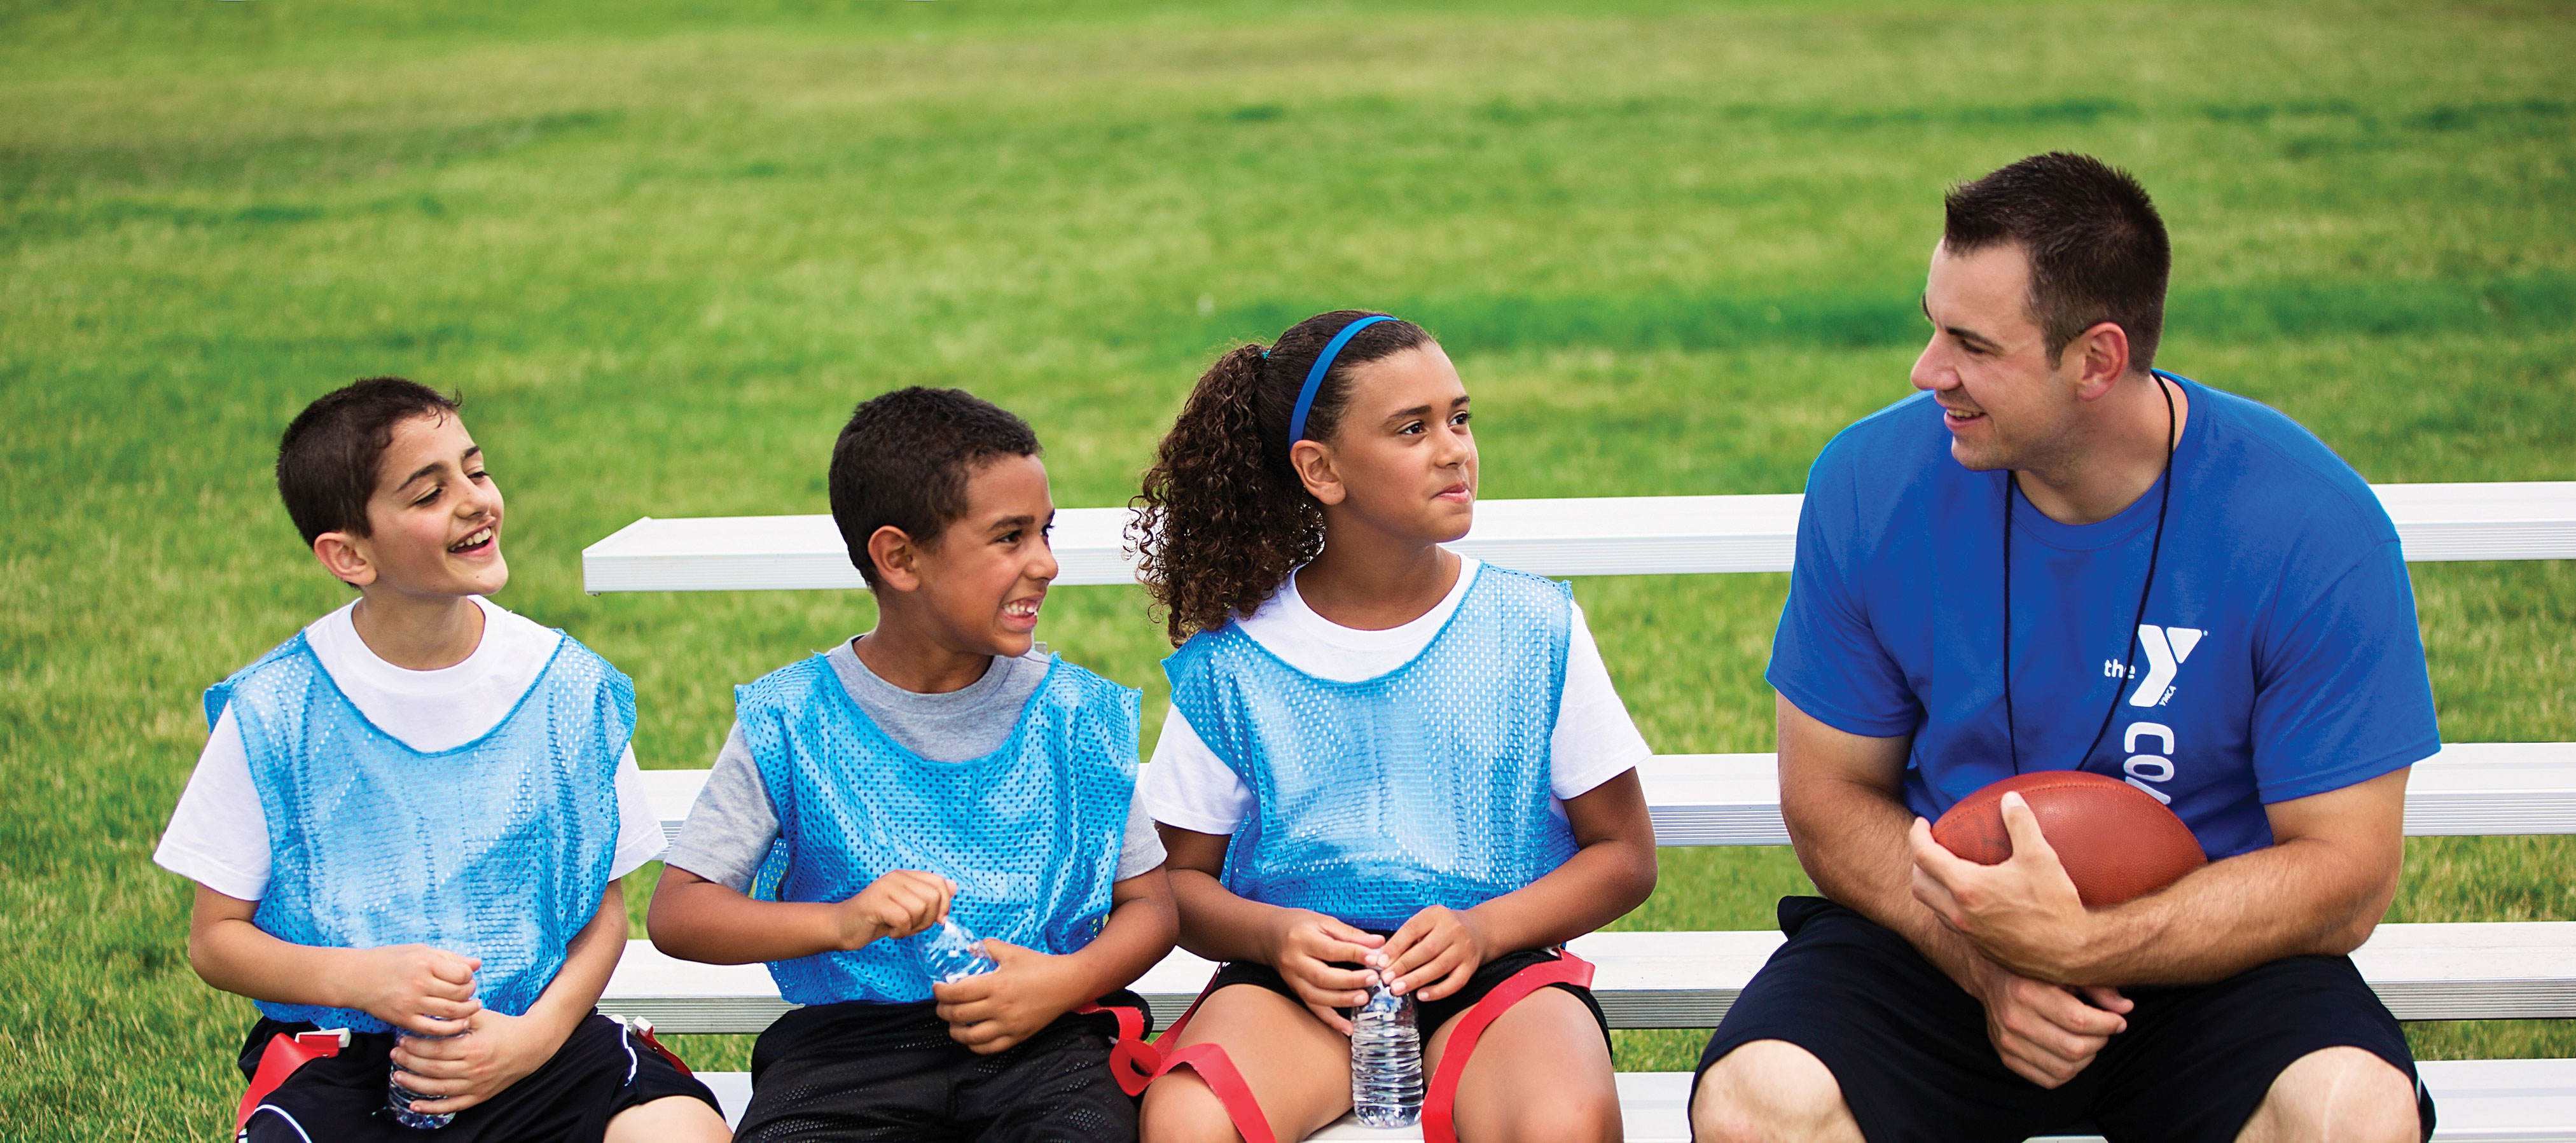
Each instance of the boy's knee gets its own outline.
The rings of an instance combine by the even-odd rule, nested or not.
[[[603,1143],[723,1143],[731,1138],[731,1130],[718,1113],[701,1100],[687,1096],[668,1096],[628,1108],[610,1119]]]
[[[2353,1140],[2368,1143],[2416,1143],[2422,1135],[2414,1085],[2403,1071],[2365,1049],[2339,1046],[2310,1053],[2284,1069],[2238,1137],[2240,1143],[2303,1143],[2326,1140]]]
[[[1812,1054],[1785,1041],[1765,1040],[1741,1045],[1712,1065],[1699,1081],[1690,1103],[1693,1134],[1698,1143],[1769,1143],[1794,1140],[1859,1142],[1861,1136],[1830,1070]]]

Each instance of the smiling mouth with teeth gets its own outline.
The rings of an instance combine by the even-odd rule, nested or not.
[[[448,547],[450,553],[459,553],[485,544],[494,538],[495,526],[488,524]]]
[[[1039,613],[1042,598],[1028,598],[1007,602],[1003,608],[1004,615],[1015,618],[1033,618]]]

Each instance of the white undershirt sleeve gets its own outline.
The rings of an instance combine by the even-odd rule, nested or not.
[[[619,818],[619,831],[611,871],[612,878],[619,878],[660,857],[665,849],[665,840],[661,825],[643,789],[638,764],[630,742],[622,754],[614,778]]]
[[[1559,800],[1577,797],[1650,758],[1653,753],[1635,725],[1615,687],[1580,606],[1572,607],[1566,677],[1560,695],[1558,717],[1551,741],[1551,791]]]
[[[264,811],[250,773],[245,747],[232,713],[227,708],[213,728],[154,855],[155,864],[223,895],[252,902],[263,898],[270,871],[270,846]]]
[[[1179,828],[1219,836],[1230,836],[1247,820],[1254,806],[1253,792],[1207,747],[1175,706],[1168,712],[1153,755],[1140,781],[1142,799],[1153,820]]]

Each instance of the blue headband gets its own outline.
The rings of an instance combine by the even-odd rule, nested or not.
[[[1387,315],[1375,315],[1359,319],[1342,328],[1324,347],[1307,374],[1294,407],[1289,428],[1288,442],[1291,446],[1307,437],[1305,431],[1310,410],[1321,383],[1339,353],[1359,331],[1373,324],[1397,320]]]

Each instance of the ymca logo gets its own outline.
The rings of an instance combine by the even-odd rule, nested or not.
[[[2145,677],[2127,701],[2128,706],[2157,707],[2173,698],[2179,668],[2207,633],[2201,629],[2140,624],[2137,637],[2147,660]],[[2105,677],[2120,678],[2125,664],[2119,660],[2105,660]]]

